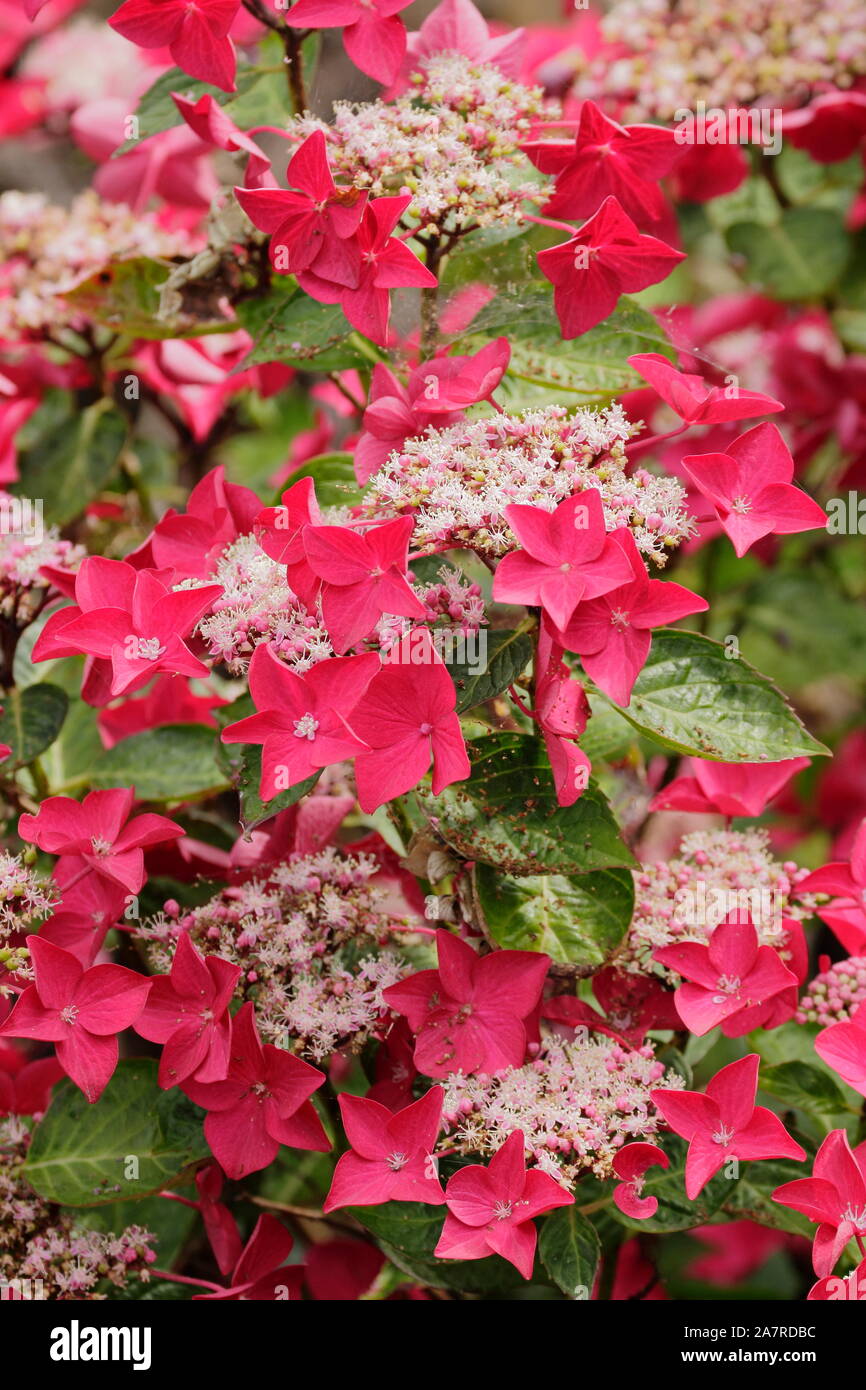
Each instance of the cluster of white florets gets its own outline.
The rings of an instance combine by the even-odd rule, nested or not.
[[[61,538],[56,528],[43,528],[40,515],[30,499],[14,498],[0,491],[0,611],[0,615],[20,628],[27,626],[38,613],[49,593],[50,584],[41,571],[46,566],[73,574],[86,554],[85,547]]]
[[[267,555],[252,534],[234,540],[220,557],[207,583],[221,584],[223,591],[196,629],[205,641],[212,661],[226,666],[233,675],[244,674],[256,647],[263,642],[298,675],[335,654],[318,604],[310,611],[295,594],[287,582],[286,567]],[[413,590],[426,609],[421,623],[429,625],[435,634],[441,627],[458,636],[474,633],[486,622],[481,587],[468,579],[458,570],[444,564],[433,581],[413,583]],[[389,651],[409,627],[420,623],[385,614],[357,650]]]
[[[606,50],[587,62],[576,89],[581,95],[614,97],[628,102],[629,118],[671,120],[679,109],[695,110],[699,99],[709,106],[727,108],[779,102],[800,104],[805,94],[826,84],[845,88],[866,71],[866,29],[859,0],[835,0],[829,5],[816,5],[813,0],[795,0],[781,7],[775,0],[682,0],[672,7],[667,0],[618,0],[602,19],[602,32],[610,44],[618,46],[616,57]]]
[[[26,973],[29,968],[29,952],[23,943],[26,934],[37,931],[41,922],[50,915],[60,897],[54,885],[37,874],[34,869],[24,863],[21,856],[0,850],[0,996],[9,992],[2,982],[9,972]]]
[[[719,830],[694,832],[682,838],[678,854],[669,860],[647,864],[635,871],[635,909],[627,940],[615,964],[624,970],[662,974],[673,980],[677,978],[651,959],[656,949],[685,940],[707,942],[715,927],[733,912],[749,917],[756,929],[760,943],[776,948],[785,961],[788,932],[785,920],[803,920],[814,911],[814,899],[796,896],[797,886],[810,872],[791,861],[781,863],[773,857],[766,832],[759,830],[738,831]]]
[[[120,261],[134,257],[167,258],[192,255],[196,247],[185,231],[165,229],[154,214],[135,212],[124,204],[104,202],[91,190],[78,195],[68,208],[51,204],[43,194],[12,191],[0,195],[0,258],[5,264],[5,294],[0,300],[0,337],[14,339],[22,333],[48,331],[80,323],[83,314],[72,304],[65,304],[65,296],[91,276]]]
[[[514,1130],[523,1130],[528,1153],[535,1163],[570,1188],[587,1170],[603,1180],[611,1176],[613,1159],[623,1144],[656,1135],[661,1118],[649,1094],[654,1087],[683,1088],[683,1078],[665,1068],[648,1045],[633,1051],[602,1035],[566,1042],[555,1036],[546,1037],[533,1060],[518,1068],[510,1068],[491,1076],[454,1074],[444,1084],[443,1115],[447,1148],[486,1158],[497,1151]]]
[[[411,192],[413,201],[407,215],[429,232],[453,231],[514,221],[526,199],[542,200],[547,196],[526,157],[518,149],[518,142],[528,135],[533,117],[541,111],[542,93],[510,81],[499,70],[455,53],[432,56],[414,77],[412,90],[390,102],[336,103],[332,125],[306,115],[293,125],[301,139],[320,128],[326,136],[331,166],[345,179],[377,196]]]
[[[200,624],[198,630],[206,642],[210,656],[236,674],[244,673],[256,647],[263,641],[292,669],[301,674],[318,662],[335,655],[319,614],[308,610],[287,584],[286,567],[266,555],[253,534],[236,539],[223,553],[208,581],[222,585],[223,593]]]
[[[412,544],[416,550],[437,551],[452,547],[470,548],[494,559],[516,548],[517,542],[502,513],[510,503],[528,503],[552,511],[565,498],[594,487],[601,495],[608,530],[628,526],[642,555],[662,566],[673,549],[693,531],[693,523],[685,508],[685,491],[677,479],[658,476],[641,469],[626,473],[625,444],[634,429],[617,404],[600,410],[581,409],[571,414],[557,406],[469,420],[405,441],[371,479],[362,510],[373,516],[412,514],[415,521]]]
[[[439,634],[447,633],[457,639],[476,633],[487,623],[483,595],[480,585],[469,580],[459,570],[445,564],[437,571],[437,579],[429,583],[417,582],[411,587],[426,608],[423,623],[429,625],[435,644]],[[376,626],[374,642],[382,652],[388,652],[410,628],[418,627],[419,623],[387,614]]]
[[[253,1001],[262,1038],[320,1061],[339,1048],[359,1049],[388,1015],[381,992],[406,974],[408,965],[394,945],[393,929],[411,930],[409,919],[393,919],[385,909],[383,892],[370,882],[379,867],[374,858],[329,847],[314,854],[294,856],[265,870],[265,876],[225,889],[206,903],[180,916],[160,914],[138,930],[151,968],[162,973],[169,969],[180,933],[187,932],[204,955],[217,955],[241,967],[236,993],[238,1001]]]
[[[147,68],[143,72],[141,52],[127,40],[106,25],[102,19],[80,16],[42,36],[25,51],[18,70],[21,75],[44,83],[44,99],[52,110],[71,110],[96,99],[130,99],[130,113],[136,109],[138,91],[149,84]],[[160,69],[154,66],[150,71],[151,79],[159,74]]]

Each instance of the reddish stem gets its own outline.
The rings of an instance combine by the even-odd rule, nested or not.
[[[219,1293],[226,1293],[225,1287],[211,1282],[168,1272],[153,1268],[150,1273],[163,1280],[204,1288]]]
[[[169,1191],[164,1190],[158,1193],[158,1196],[164,1199],[174,1201],[198,1211],[200,1207],[199,1203],[191,1199]]]
[[[524,714],[535,722],[540,722],[539,716],[531,709],[526,705],[516,691],[512,684],[509,688],[509,693],[513,701]]]
[[[59,885],[64,895],[86,877],[93,869],[91,865],[87,865],[82,869],[67,882],[65,884]]]
[[[571,238],[575,235],[577,228],[570,224],[530,214],[524,213],[524,220],[557,230],[566,231]]]
[[[424,934],[431,936],[436,936],[437,929],[400,923],[390,924],[386,923],[382,925],[381,930],[390,931],[403,931]]]
[[[447,549],[439,549],[441,550],[409,552],[408,561],[411,562],[415,560],[426,558],[430,558],[434,556],[443,555],[447,553]]]
[[[629,462],[633,462],[637,456],[650,450],[660,443],[678,436],[690,428],[690,423],[684,421],[679,427],[666,433],[649,436],[626,445],[626,452]]]
[[[262,133],[272,133],[280,136],[285,139],[290,139],[291,135],[286,129],[270,125],[261,125],[248,128],[245,133],[252,136]]]

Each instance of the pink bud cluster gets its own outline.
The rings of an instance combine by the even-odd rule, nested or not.
[[[586,1171],[604,1179],[610,1176],[615,1153],[627,1142],[656,1134],[661,1120],[649,1094],[653,1087],[682,1088],[682,1078],[662,1065],[649,1044],[633,1051],[608,1038],[596,1036],[570,1042],[551,1036],[545,1038],[533,1059],[522,1066],[487,1075],[451,1075],[444,1084],[443,1118],[448,1147],[464,1155],[489,1156],[497,1151],[513,1131],[520,1130],[536,1165],[570,1188]]]
[[[5,192],[0,198],[0,260],[7,263],[4,269],[6,292],[0,300],[0,338],[15,338],[23,332],[51,330],[79,321],[81,314],[73,305],[64,305],[64,295],[111,263],[139,256],[166,259],[191,256],[197,247],[187,232],[166,230],[154,214],[133,211],[125,204],[104,202],[91,190],[78,195],[68,208],[52,204],[40,193]]]
[[[288,585],[285,566],[267,556],[254,535],[245,535],[232,542],[220,556],[213,572],[205,582],[222,585],[223,592],[200,623],[197,631],[205,641],[210,657],[236,675],[245,674],[255,648],[263,642],[298,675],[335,654],[319,605],[311,612]],[[482,590],[454,568],[443,564],[435,581],[411,585],[424,607],[423,623],[466,634],[477,631],[486,621]],[[368,638],[353,649],[390,651],[410,625],[402,618],[385,615]]]
[[[25,934],[36,930],[41,922],[51,913],[59,897],[52,884],[38,876],[34,870],[23,863],[21,856],[0,851],[0,997],[4,995],[3,972],[26,970],[27,952],[24,942]]]
[[[655,949],[687,940],[706,943],[713,930],[731,911],[747,911],[757,931],[760,944],[777,948],[785,961],[786,930],[783,919],[803,920],[813,911],[812,899],[794,901],[797,886],[809,873],[791,861],[780,863],[771,855],[767,833],[761,830],[735,831],[697,831],[682,838],[678,854],[669,860],[647,864],[634,872],[636,896],[634,915],[626,942],[616,963],[618,968],[637,973],[659,973],[659,966],[651,960]]]
[[[832,965],[818,974],[809,984],[800,1002],[800,1006],[795,1017],[798,1023],[818,1023],[823,1026],[848,1021],[866,999],[866,957],[849,957]]]
[[[28,1279],[39,1296],[57,1301],[104,1299],[106,1286],[124,1289],[132,1280],[149,1281],[149,1265],[155,1261],[154,1236],[141,1226],[128,1226],[119,1235],[76,1227],[72,1214],[38,1196],[23,1177],[22,1167],[29,1144],[29,1137],[19,1121],[0,1122],[0,1284],[9,1284],[14,1296]]]
[[[295,856],[268,869],[267,875],[223,890],[207,902],[180,916],[174,903],[137,932],[153,970],[168,971],[180,934],[186,931],[204,956],[217,955],[242,969],[235,992],[238,1002],[254,1001],[261,1038],[319,1060],[340,1048],[360,1049],[388,1012],[380,994],[407,973],[406,961],[389,944],[391,926],[410,926],[408,919],[393,920],[383,909],[383,894],[370,881],[379,867],[368,854],[352,855],[331,847],[314,854]]]
[[[54,885],[38,876],[34,869],[24,863],[21,856],[2,851],[0,855],[0,930],[24,932],[33,929],[34,925],[50,913],[58,898]]]
[[[693,532],[693,524],[684,507],[685,491],[677,479],[653,475],[642,469],[626,476],[624,446],[633,429],[618,404],[601,410],[579,409],[570,415],[561,406],[462,422],[406,441],[372,478],[362,511],[372,516],[414,514],[413,548],[432,551],[459,545],[495,559],[517,547],[517,541],[502,513],[512,503],[533,504],[551,512],[565,498],[594,487],[601,494],[607,530],[628,526],[642,555],[663,566],[670,551]]]
[[[28,625],[39,612],[49,592],[49,585],[41,571],[44,565],[73,574],[86,553],[85,547],[61,538],[54,527],[41,535],[30,536],[0,529],[0,617],[11,622],[20,629]],[[13,504],[13,499],[0,491],[0,518]]]
[[[92,100],[127,98],[131,103],[130,112],[135,109],[135,97],[143,84],[141,58],[134,47],[98,19],[84,15],[75,17],[67,24],[41,36],[39,42],[26,50],[18,69],[22,74],[45,84],[45,100],[54,111],[72,111]],[[81,61],[86,52],[86,62]]]
[[[620,0],[609,9],[602,22],[602,32],[609,44],[618,46],[615,57],[605,45],[576,86],[579,95],[614,95],[628,102],[625,114],[638,119],[670,120],[678,109],[694,109],[699,98],[709,106],[768,105],[786,98],[802,102],[804,92],[827,83],[846,88],[856,76],[866,73],[866,39],[859,0],[834,0],[831,6],[817,6],[810,0],[795,0],[781,8],[774,0],[683,0],[673,8],[664,0]]]
[[[332,169],[375,197],[410,192],[414,200],[406,212],[428,232],[455,231],[516,220],[524,200],[545,197],[527,159],[516,147],[529,131],[532,118],[541,112],[542,92],[510,82],[496,67],[475,63],[460,54],[436,54],[415,77],[411,91],[392,102],[335,103],[333,125],[305,116],[294,123],[301,138],[320,128],[325,133]]]
[[[226,548],[207,582],[221,584],[223,591],[199,626],[199,631],[207,646],[210,656],[236,674],[245,673],[255,647],[265,640],[277,656],[299,673],[335,654],[319,614],[309,612],[287,583],[286,568],[266,555],[253,535],[243,535]]]
[[[424,622],[433,626],[434,630],[440,625],[464,635],[476,632],[487,622],[482,591],[479,585],[471,582],[455,568],[444,564],[438,571],[438,582],[418,583],[412,586],[425,608]],[[382,651],[390,651],[406,630],[407,621],[386,615],[377,627],[377,640]]]

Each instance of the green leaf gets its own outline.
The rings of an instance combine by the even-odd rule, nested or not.
[[[601,760],[617,761],[625,757],[638,740],[633,726],[624,718],[618,707],[613,706],[597,695],[593,695],[590,701],[592,715],[580,740],[580,746],[593,764]]]
[[[175,724],[147,730],[121,740],[99,758],[93,768],[93,782],[98,788],[134,784],[138,800],[167,802],[188,800],[227,789],[229,784],[217,761],[216,731],[197,724]]]
[[[701,758],[729,762],[764,762],[827,754],[828,750],[809,734],[780,691],[741,657],[727,659],[724,646],[696,633],[671,628],[654,631],[649,657],[635,684],[630,704],[621,712],[636,728],[666,748]]]
[[[791,1061],[804,1061],[814,1064],[816,1060],[814,1042],[820,1029],[818,1024],[789,1022],[769,1031],[759,1029],[748,1035],[746,1041],[748,1050],[757,1052],[766,1068],[775,1068]]]
[[[828,293],[845,271],[849,258],[851,243],[838,214],[828,209],[812,207],[794,207],[784,210],[777,225],[767,226],[752,222],[739,222],[727,230],[726,237],[731,252],[744,258],[746,279],[772,296],[787,301],[809,300]]]
[[[722,1036],[720,1028],[716,1027],[712,1029],[707,1033],[699,1037],[693,1034],[688,1037],[683,1055],[684,1064],[690,1071],[699,1064],[702,1060],[720,1041]]]
[[[412,581],[424,585],[439,582],[440,572],[443,568],[442,555],[430,554],[419,555],[410,562],[409,571]]]
[[[742,607],[745,619],[739,629],[740,646],[759,669],[787,689],[798,690],[816,679],[841,674],[857,677],[866,676],[866,611],[840,591],[838,578],[817,562],[798,572],[780,571],[767,575],[746,590]]]
[[[42,682],[51,674],[63,670],[64,664],[70,666],[80,660],[75,658],[57,658],[37,663],[32,662],[32,652],[50,614],[44,611],[23,630],[16,645],[12,669],[13,684],[22,687]],[[64,606],[72,606],[71,599],[57,603],[57,611]],[[74,689],[77,691],[81,683],[80,674]],[[62,681],[54,680],[64,688]]]
[[[226,465],[226,475],[229,480],[249,486],[263,499],[263,506],[276,500],[271,480],[275,474],[282,475],[291,441],[301,432],[310,428],[313,420],[309,395],[296,383],[289,388],[265,400],[252,391],[244,394],[241,407],[243,429],[220,443],[220,456]],[[279,491],[283,492],[288,485],[285,481]]]
[[[74,791],[85,782],[89,784],[92,767],[104,750],[97,723],[97,710],[79,698],[83,669],[83,657],[58,658],[34,664],[30,656],[49,615],[44,613],[22,633],[16,648],[13,670],[14,684],[19,690],[49,684],[63,690],[69,702],[60,732],[40,756],[40,763],[53,795]]]
[[[68,712],[58,736],[41,757],[41,764],[53,795],[68,792],[85,782],[89,784],[93,767],[104,751],[98,727],[96,710],[78,698],[72,698],[69,704]]]
[[[181,336],[177,323],[157,317],[160,307],[160,289],[167,279],[172,268],[171,263],[136,256],[127,260],[114,259],[110,265],[79,284],[64,296],[67,302],[96,323],[137,338],[151,340],[168,339]],[[190,325],[184,323],[182,330],[184,338],[231,331],[236,326],[222,318]]]
[[[640,384],[639,376],[626,362],[629,355],[657,351],[674,359],[670,342],[654,317],[625,297],[608,318],[573,341],[563,341],[549,291],[538,290],[527,296],[500,294],[472,321],[470,332],[461,339],[461,351],[476,351],[487,339],[479,335],[507,329],[512,354],[504,387],[510,409],[518,405],[519,385],[515,388],[514,381],[580,398],[573,403],[608,399]]]
[[[457,689],[457,712],[462,713],[493,698],[509,687],[527,667],[532,657],[532,641],[526,633],[482,629],[479,634],[483,664],[483,669],[477,669],[476,664],[463,661],[446,662]]]
[[[588,1300],[591,1294],[601,1254],[601,1247],[598,1234],[591,1222],[574,1206],[559,1208],[546,1217],[542,1224],[538,1249],[543,1264],[562,1292],[571,1300]]]
[[[760,1074],[759,1085],[761,1089],[776,1097],[787,1105],[800,1109],[812,1118],[820,1117],[824,1122],[825,1133],[834,1127],[850,1108],[839,1085],[827,1070],[804,1061],[793,1060],[774,1067],[764,1068]]]
[[[222,108],[243,131],[252,127],[271,124],[284,128],[286,124],[287,109],[290,105],[285,68],[282,59],[282,40],[276,37],[277,62],[267,67],[239,65],[236,78],[237,92],[223,95]]]
[[[816,162],[805,152],[787,142],[773,163],[779,186],[793,204],[825,207],[834,210],[842,219],[862,183],[862,161],[857,155],[829,164]]]
[[[138,123],[137,135],[126,140],[115,151],[113,157],[117,158],[138,147],[141,142],[160,132],[183,124],[183,119],[171,96],[172,91],[193,101],[205,94],[211,95],[218,104],[223,105],[229,100],[230,95],[214,85],[191,78],[179,68],[171,68],[160,76],[143,94],[134,113]]]
[[[115,158],[137,148],[142,141],[155,134],[182,124],[183,120],[171,96],[172,92],[195,101],[206,93],[210,95],[243,130],[256,125],[284,125],[288,104],[284,69],[273,67],[267,68],[238,63],[236,77],[236,91],[229,93],[218,87],[190,77],[179,68],[173,68],[161,75],[144,93],[135,112],[138,122],[137,138],[128,139],[113,153]]]
[[[194,1295],[194,1287],[156,1279],[145,1284],[136,1281],[121,1288],[111,1285],[106,1292],[108,1300],[116,1302],[190,1302]]]
[[[853,253],[850,265],[840,285],[839,302],[847,309],[866,310],[866,242],[866,228],[861,227],[853,236]],[[853,191],[859,191],[862,181],[862,158],[856,155],[852,161],[854,172],[854,180]],[[840,172],[847,164],[835,166]],[[822,169],[832,172],[828,166],[818,166]]]
[[[260,798],[258,790],[261,778],[261,747],[246,745],[243,751],[237,785],[240,802],[240,824],[246,834],[281,811],[295,804],[314,788],[321,775],[320,770],[284,791],[270,801],[265,802]]]
[[[38,1195],[62,1205],[90,1207],[148,1195],[177,1180],[188,1167],[207,1158],[210,1153],[202,1132],[202,1112],[176,1088],[164,1092],[157,1085],[158,1062],[150,1059],[122,1060],[100,1099],[92,1105],[69,1079],[57,1087],[51,1106],[34,1131],[23,1172]]]
[[[778,223],[781,215],[781,205],[764,176],[751,175],[735,191],[711,200],[706,206],[707,216],[712,226],[723,232],[738,224],[748,224],[764,228]]]
[[[831,315],[834,327],[842,343],[850,350],[857,353],[866,353],[866,309],[853,309],[841,308],[834,311]]]
[[[286,488],[307,477],[314,479],[318,502],[323,507],[345,507],[355,505],[361,496],[354,470],[352,454],[345,452],[333,452],[313,457],[306,461],[302,467],[292,473],[280,490],[280,496]]]
[[[849,266],[840,284],[836,298],[837,306],[831,313],[833,324],[843,344],[854,352],[866,353],[866,230],[861,228],[853,238],[853,250]],[[862,163],[859,157],[854,157],[853,163],[860,169],[859,180],[855,185],[858,190],[862,181]],[[847,160],[845,165],[832,166],[841,170],[847,167]]]
[[[772,1192],[782,1184],[809,1176],[809,1165],[793,1160],[775,1160],[741,1163],[739,1179],[724,1184],[729,1189],[723,1199],[722,1210],[734,1220],[747,1219],[755,1221],[762,1225],[811,1238],[816,1228],[803,1214],[772,1200]]]
[[[655,1049],[656,1057],[667,1069],[672,1071],[681,1077],[686,1089],[694,1089],[694,1075],[692,1067],[684,1054],[671,1043],[665,1044],[659,1043]]]
[[[103,399],[81,411],[75,405],[71,396],[53,392],[34,414],[20,436],[24,452],[20,465],[20,480],[9,489],[17,495],[42,499],[46,525],[63,525],[81,514],[85,506],[103,487],[114,472],[126,440],[127,426],[111,402]]]
[[[489,865],[477,864],[473,876],[474,890],[487,934],[502,948],[545,952],[555,962],[575,965],[581,974],[591,974],[602,965],[620,943],[628,929],[633,912],[634,890],[632,875],[627,869],[602,870],[572,877],[536,874],[521,878],[501,873]]]
[[[66,693],[55,685],[40,683],[21,690],[14,686],[2,697],[3,705],[0,717],[0,742],[12,747],[12,758],[3,765],[2,771],[29,763],[52,744],[59,734],[67,712],[69,702]]]
[[[259,1176],[256,1190],[259,1195],[272,1201],[303,1205],[321,1206],[327,1195],[333,1179],[334,1161],[332,1154],[298,1150],[281,1147],[276,1158]]]
[[[296,288],[294,280],[284,277],[275,280],[268,294],[242,301],[237,307],[238,320],[253,339],[253,346],[241,365],[242,369],[261,363],[280,362],[297,367],[324,371],[341,370],[370,364],[370,359],[360,351],[354,338],[350,341],[352,330],[339,305],[321,304]]]
[[[420,1203],[390,1202],[379,1206],[351,1208],[350,1213],[374,1235],[382,1251],[391,1262],[415,1280],[425,1285],[481,1295],[506,1293],[523,1285],[522,1277],[512,1265],[497,1255],[474,1261],[457,1261],[438,1259],[433,1253],[443,1227],[444,1209]]]
[[[448,255],[443,272],[440,276],[440,295],[450,296],[469,285],[481,283],[509,296],[513,302],[520,293],[529,294],[547,287],[537,264],[537,252],[556,241],[556,235],[537,224],[509,222],[478,229],[460,241]]]
[[[700,1276],[700,1265],[695,1263],[703,1256],[714,1254],[718,1250],[712,1230],[679,1234],[654,1244],[653,1254],[661,1284],[670,1302],[731,1301],[735,1304],[794,1303],[803,1295],[803,1274],[797,1269],[792,1253],[783,1246],[767,1256],[760,1265],[722,1285]]]
[[[438,798],[423,790],[415,793],[422,810],[434,831],[463,857],[493,865],[510,874],[571,874],[612,867],[629,867],[634,861],[620,837],[618,827],[604,796],[592,782],[575,804],[564,809],[558,805],[554,783],[542,741],[519,734],[492,734],[469,747],[472,770],[468,780],[451,785]]]

